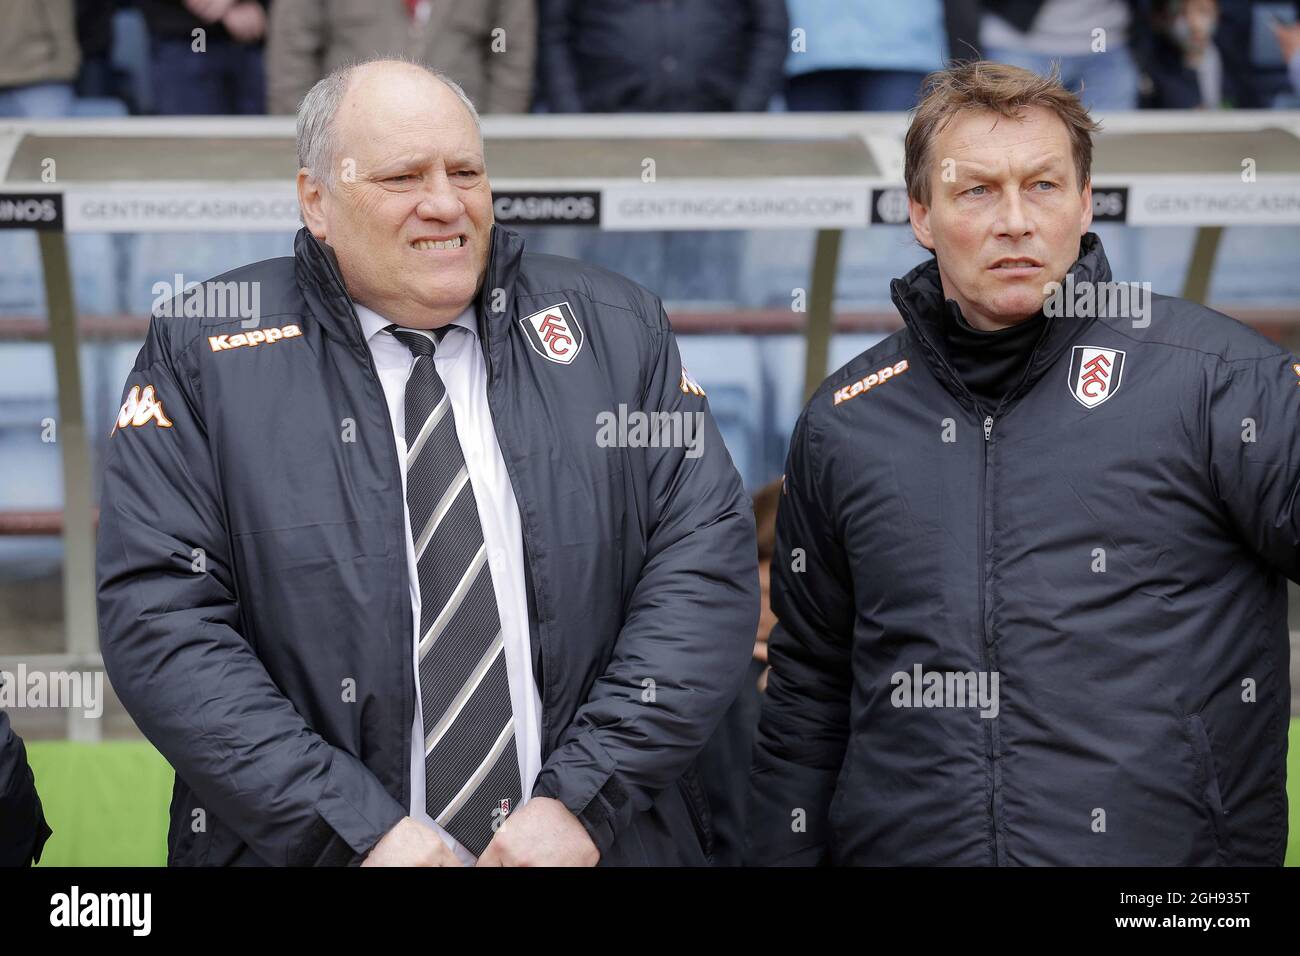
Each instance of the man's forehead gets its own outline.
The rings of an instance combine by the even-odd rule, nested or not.
[[[466,164],[483,166],[483,159],[480,151],[476,149],[457,149],[445,148],[435,151],[419,150],[415,151],[403,150],[387,151],[379,144],[356,156],[363,168],[373,171],[419,170],[442,163],[448,166],[460,166]]]
[[[1008,151],[1042,153],[1062,153],[1068,156],[1070,149],[1069,135],[1064,123],[1056,114],[1040,109],[1027,112],[1016,118],[989,112],[966,112],[959,114],[940,130],[937,139],[945,155],[972,158],[979,154],[1002,153]]]
[[[457,95],[441,81],[420,71],[396,69],[383,72],[367,72],[352,81],[340,105],[336,119],[340,138],[356,138],[358,152],[368,145],[378,146],[383,151],[427,149],[435,143],[457,150],[479,146],[477,127],[468,110]]]
[[[386,118],[377,116],[369,116],[340,126],[340,143],[346,145],[354,144],[357,154],[377,155],[442,156],[467,153],[482,154],[481,144],[474,127],[427,117],[410,116]]]
[[[466,112],[462,118],[453,111],[443,111],[424,107],[417,111],[351,110],[343,111],[339,118],[338,135],[340,147],[350,155],[369,158],[375,161],[402,158],[414,159],[482,158],[482,144],[476,128]]]

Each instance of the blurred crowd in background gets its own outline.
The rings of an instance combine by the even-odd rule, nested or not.
[[[842,0],[7,0],[0,11],[0,116],[292,114],[307,88],[337,65],[377,55],[402,55],[432,64],[459,81],[483,113],[514,113],[907,110],[913,106],[923,77],[950,59],[988,58],[1046,72],[1055,60],[1068,87],[1080,89],[1090,108],[1103,111],[1143,108],[1293,108],[1300,105],[1300,27],[1294,0]]]

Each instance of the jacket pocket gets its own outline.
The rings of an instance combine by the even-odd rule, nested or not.
[[[236,531],[233,535],[235,542],[242,546],[244,553],[255,557],[262,568],[290,570],[300,566],[334,568],[335,562],[363,557],[387,555],[387,549],[382,527],[373,520],[324,520],[319,522],[289,527]]]
[[[683,774],[680,782],[685,798],[685,802],[694,828],[698,837],[705,856],[711,866],[713,861],[714,837],[708,799],[701,788],[694,765]]]
[[[1207,810],[1212,820],[1216,849],[1221,863],[1228,859],[1229,841],[1226,816],[1214,758],[1207,729],[1200,713],[1186,716],[1187,731],[1197,766],[1197,786],[1199,790],[1199,798]]]
[[[177,777],[169,812],[168,867],[217,867],[230,865],[246,848],[236,834],[219,819],[200,804],[198,795]]]

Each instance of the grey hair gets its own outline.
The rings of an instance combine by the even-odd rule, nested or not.
[[[441,72],[415,60],[387,56],[373,58],[339,67],[313,85],[298,107],[296,123],[296,144],[299,166],[304,167],[316,178],[332,189],[336,180],[336,161],[338,150],[335,119],[356,69],[383,62],[403,63],[420,69],[449,88],[462,102],[473,121],[480,140],[482,136],[480,117],[473,103],[460,85]]]

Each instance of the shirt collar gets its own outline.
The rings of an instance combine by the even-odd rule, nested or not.
[[[354,301],[353,304],[366,341],[370,343],[376,335],[384,331],[391,322],[376,312]],[[456,318],[450,324],[462,327],[477,336],[478,331],[474,304],[472,303]]]

